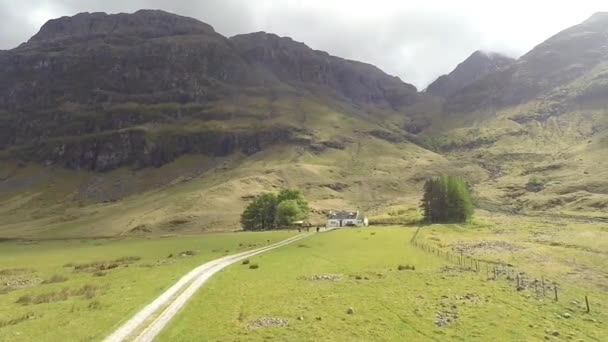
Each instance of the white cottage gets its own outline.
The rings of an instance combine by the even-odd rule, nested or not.
[[[357,211],[331,211],[328,215],[327,224],[327,228],[342,227],[355,227],[368,226],[368,219],[361,212]]]

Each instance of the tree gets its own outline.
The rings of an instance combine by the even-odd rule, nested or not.
[[[277,197],[278,202],[281,203],[285,201],[295,201],[299,209],[302,214],[298,220],[303,220],[307,219],[309,214],[310,210],[308,203],[305,199],[302,194],[299,190],[285,189],[280,192]]]
[[[277,224],[280,226],[287,226],[291,225],[295,222],[306,218],[306,212],[302,211],[301,207],[296,200],[285,200],[281,201],[277,207]]]
[[[307,202],[299,190],[283,190],[277,195],[269,193],[263,194],[255,198],[246,208],[241,216],[241,223],[244,230],[265,230],[277,228],[279,226],[288,226],[299,220],[305,220],[308,216],[310,210]]]
[[[421,202],[421,206],[425,220],[434,223],[465,222],[472,217],[474,210],[470,190],[463,178],[459,177],[444,176],[437,178],[428,180],[424,186],[424,193]]]
[[[278,203],[276,195],[270,193],[266,193],[259,196],[251,203],[246,208],[241,217],[241,224],[245,230],[264,230],[276,228],[276,215],[277,203]]]

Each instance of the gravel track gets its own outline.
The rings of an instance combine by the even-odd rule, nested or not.
[[[253,250],[212,260],[194,269],[188,273],[162,294],[141,310],[104,340],[104,342],[119,342],[131,340],[141,342],[148,342],[153,341],[175,315],[186,305],[188,301],[204,283],[216,273],[228,266],[242,260],[289,244],[307,237],[315,233],[307,233],[290,238],[277,243]],[[162,309],[164,309],[155,319],[151,319]]]

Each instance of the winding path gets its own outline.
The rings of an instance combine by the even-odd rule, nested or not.
[[[315,233],[305,233],[271,245],[210,261],[192,270],[152,302],[146,306],[104,340],[104,342],[121,342],[126,341],[149,342],[153,341],[175,315],[184,307],[187,302],[206,281],[219,271],[230,265],[242,260],[289,244],[307,237]]]

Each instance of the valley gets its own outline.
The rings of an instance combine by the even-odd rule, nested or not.
[[[129,14],[85,13],[49,20],[33,38],[13,49],[0,52],[0,341],[103,340],[192,270],[210,261],[297,236],[296,228],[259,232],[242,232],[241,213],[259,195],[297,188],[307,200],[311,211],[303,224],[324,227],[329,210],[359,210],[368,217],[372,227],[340,229],[311,236],[218,271],[159,334],[157,341],[230,340],[377,340],[566,340],[601,341],[606,336],[608,287],[608,14],[603,11],[547,39],[517,59],[490,51],[478,51],[422,90],[372,65],[334,56],[287,37],[261,31],[226,37],[202,21],[158,10],[142,10]],[[471,191],[476,213],[466,224],[425,224],[420,206],[426,180],[448,175],[461,177]],[[468,260],[469,267],[447,254]],[[586,313],[585,296],[591,301]],[[558,288],[559,301],[551,292]]]

